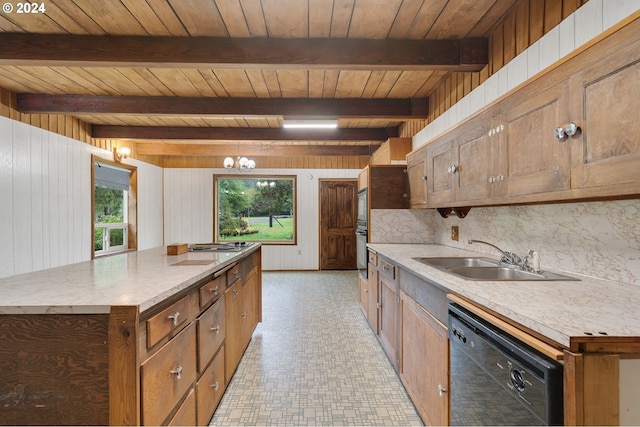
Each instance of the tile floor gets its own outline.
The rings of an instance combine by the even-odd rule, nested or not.
[[[365,320],[358,304],[358,280],[356,271],[325,271],[321,272],[263,272],[263,322],[257,327],[252,340],[210,424],[214,426],[259,425],[403,425],[423,425],[400,381]]]

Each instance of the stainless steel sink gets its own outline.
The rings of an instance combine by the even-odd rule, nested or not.
[[[431,257],[429,258],[415,258],[413,259],[430,266],[441,268],[462,267],[479,267],[498,266],[498,261],[493,259],[478,257]]]
[[[579,281],[580,279],[544,271],[536,273],[519,269],[499,265],[498,261],[486,258],[478,257],[435,257],[433,258],[414,258],[415,260],[463,278],[467,280],[480,281]]]

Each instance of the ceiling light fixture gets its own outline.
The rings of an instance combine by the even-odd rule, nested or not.
[[[254,169],[256,165],[254,160],[249,159],[245,157],[237,156],[237,160],[235,160],[231,157],[226,157],[223,162],[223,166],[227,169],[231,169],[234,168],[241,171],[248,171]]]
[[[289,120],[285,119],[283,122],[283,128],[290,129],[334,129],[338,127],[337,120]]]

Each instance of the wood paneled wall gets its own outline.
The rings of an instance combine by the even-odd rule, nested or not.
[[[522,0],[508,13],[502,21],[491,30],[489,37],[490,56],[488,65],[481,72],[451,73],[429,94],[429,115],[426,121],[408,122],[400,128],[400,137],[411,137],[442,114],[510,61],[529,47],[561,22],[565,18],[574,12],[589,0]]]

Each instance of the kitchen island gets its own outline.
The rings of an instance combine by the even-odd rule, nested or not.
[[[125,253],[41,271],[0,279],[0,362],[4,373],[0,379],[0,424],[70,425],[75,424],[114,425],[207,424],[261,317],[261,245],[255,244],[236,251],[191,252],[173,256],[167,255],[165,247]]]
[[[566,424],[617,424],[626,420],[638,420],[638,414],[634,404],[640,394],[636,384],[640,381],[640,304],[640,286],[601,280],[573,273],[559,272],[580,279],[579,281],[478,281],[468,280],[419,262],[415,258],[438,257],[486,257],[485,254],[439,245],[401,244],[368,244],[371,251],[397,269],[398,295],[398,324],[403,322],[403,308],[419,305],[432,321],[436,321],[435,331],[446,329],[446,301],[458,298],[531,337],[564,359],[564,403]],[[399,372],[411,395],[414,373],[403,372],[403,357],[411,364],[411,354],[403,354],[402,323],[398,335]],[[444,364],[442,382],[448,377],[448,365]],[[447,418],[436,418],[438,423],[445,423]],[[414,395],[423,391],[414,389]],[[437,345],[447,346],[446,341]],[[436,407],[435,403],[424,407]]]

